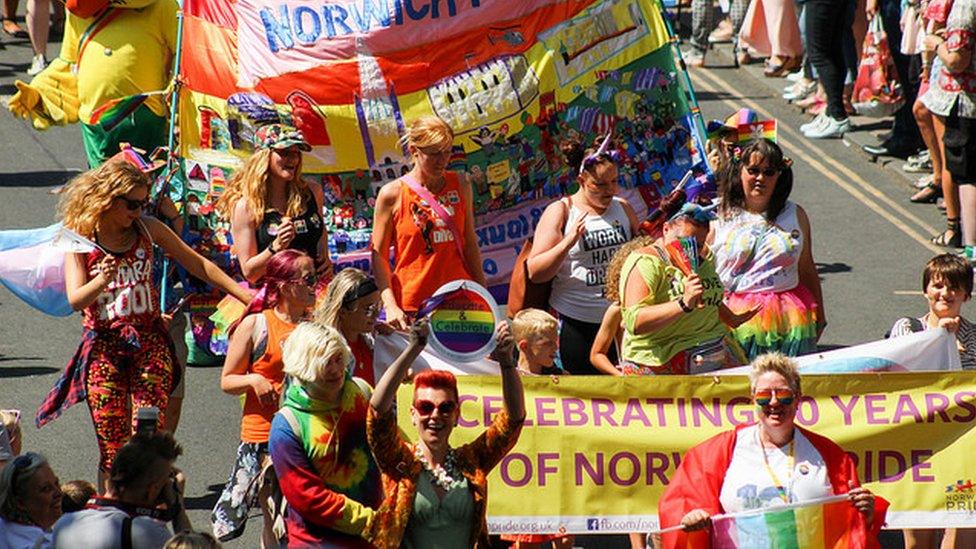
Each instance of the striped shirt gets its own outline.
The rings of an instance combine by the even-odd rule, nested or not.
[[[976,325],[960,316],[960,323],[955,335],[960,347],[959,353],[963,370],[976,370]],[[897,320],[890,331],[890,337],[896,337],[929,329],[925,316],[918,318],[903,317]]]

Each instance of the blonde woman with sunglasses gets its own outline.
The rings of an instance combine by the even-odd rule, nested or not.
[[[383,186],[378,193],[374,212],[372,240],[372,266],[389,324],[399,330],[405,330],[410,323],[410,315],[420,309],[422,303],[445,283],[460,279],[471,280],[485,286],[485,276],[474,226],[473,195],[470,183],[447,168],[453,150],[454,134],[450,126],[437,116],[425,116],[411,123],[403,140],[414,166],[406,175]],[[391,270],[389,262],[391,245],[393,249],[394,264]]]
[[[383,308],[379,290],[374,278],[362,270],[349,267],[339,272],[329,284],[325,297],[317,306],[315,312],[315,321],[323,325],[333,327],[341,333],[350,347],[353,359],[351,370],[353,376],[362,379],[374,387],[377,379],[373,365],[374,332],[392,333],[392,328],[376,320]]]
[[[36,414],[39,427],[59,416],[65,409],[81,400],[86,400],[91,411],[100,452],[99,471],[100,489],[105,490],[108,471],[117,452],[132,433],[136,409],[153,406],[165,411],[172,388],[179,380],[173,343],[162,321],[157,288],[151,275],[155,245],[194,275],[247,303],[252,296],[216,266],[191,249],[162,222],[142,214],[150,196],[150,178],[139,167],[118,156],[97,168],[80,175],[67,184],[60,206],[64,226],[95,242],[100,248],[88,253],[66,253],[65,274],[67,297],[73,308],[82,313],[83,333],[80,348]]]
[[[711,517],[717,514],[734,513],[796,503],[833,495],[847,494],[853,509],[848,518],[852,528],[864,526],[867,547],[877,546],[877,535],[883,525],[888,502],[860,486],[854,462],[837,444],[826,438],[796,426],[795,419],[802,396],[800,375],[793,360],[779,353],[770,353],[753,360],[750,375],[750,397],[755,406],[757,422],[719,434],[693,448],[685,455],[658,505],[661,526],[665,528],[681,525],[684,530],[663,534],[663,548],[708,547]]]

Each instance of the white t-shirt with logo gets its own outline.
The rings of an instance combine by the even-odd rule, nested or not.
[[[790,472],[790,444],[777,448],[763,448],[759,440],[759,425],[742,428],[738,433],[731,460],[720,492],[720,502],[725,513],[732,513],[786,504],[761,454],[765,451],[769,466],[784,489],[790,503],[809,500],[834,495],[828,478],[826,464],[820,453],[806,437],[797,429],[794,434],[793,467]]]

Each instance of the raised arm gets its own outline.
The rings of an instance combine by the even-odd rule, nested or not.
[[[66,291],[69,303],[75,311],[79,311],[91,305],[106,288],[115,277],[118,269],[118,261],[114,256],[106,255],[95,267],[96,275],[91,277],[85,264],[85,254],[67,253],[65,257],[65,275]]]
[[[532,247],[528,260],[526,264],[530,280],[537,283],[549,281],[556,276],[569,251],[579,239],[585,231],[585,217],[581,216],[565,236],[563,229],[568,219],[568,208],[562,199],[549,205],[543,213],[535,230]]]
[[[377,383],[370,400],[370,405],[377,414],[381,415],[385,414],[391,410],[398,388],[405,378],[409,368],[426,345],[428,330],[428,324],[426,320],[420,320],[411,327],[410,338],[407,346],[384,373]]]
[[[156,244],[183,266],[193,275],[219,288],[244,303],[249,303],[252,296],[249,292],[240,286],[217,266],[204,258],[192,249],[177,236],[173,231],[157,220],[150,218],[143,218],[142,220]]]
[[[234,252],[237,258],[244,276],[249,282],[256,282],[263,275],[267,262],[273,254],[272,249],[273,245],[259,252],[257,248],[255,233],[256,228],[245,200],[241,199],[233,207],[231,218],[231,231],[234,244]]]
[[[501,321],[496,328],[495,336],[497,343],[496,348],[492,356],[499,362],[502,376],[503,403],[506,411],[511,420],[521,423],[525,417],[524,391],[521,381],[521,377],[517,369],[517,362],[514,357],[514,340],[507,321]]]
[[[392,275],[389,261],[391,244],[394,232],[393,223],[393,218],[400,191],[400,181],[395,181],[381,187],[376,202],[374,211],[373,230],[371,241],[371,264],[376,283],[380,291],[381,297],[386,313],[388,321],[395,329],[404,330],[410,322],[397,302],[391,286]]]
[[[672,323],[686,313],[679,300],[675,300],[641,306],[635,313],[626,311],[631,307],[646,298],[650,292],[648,285],[641,272],[641,260],[626,275],[626,284],[623,299],[624,321],[628,330],[635,335],[646,334]],[[691,273],[684,279],[684,292],[680,300],[690,309],[698,306],[704,289],[697,274]],[[654,276],[666,276],[665,272],[656,272]]]

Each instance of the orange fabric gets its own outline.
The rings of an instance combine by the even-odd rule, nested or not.
[[[267,328],[267,341],[265,353],[250,365],[247,373],[258,373],[270,381],[277,392],[281,392],[284,380],[282,354],[282,345],[284,341],[296,326],[278,318],[270,308],[262,312],[266,320]],[[241,426],[241,441],[251,443],[262,443],[268,441],[273,416],[278,409],[278,403],[262,405],[254,392],[249,390],[245,396]]]
[[[405,184],[401,181],[399,205],[393,216],[393,241],[395,262],[391,279],[391,287],[399,305],[405,312],[416,312],[423,302],[445,283],[459,279],[472,279],[454,241],[454,234],[429,206]],[[464,249],[464,228],[466,224],[466,208],[460,190],[460,181],[456,173],[446,172],[444,187],[437,193],[432,193],[452,217]]]

